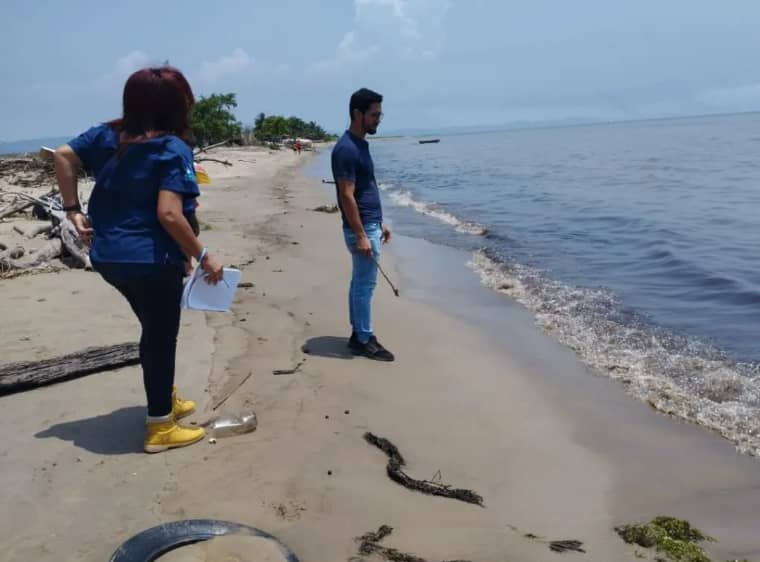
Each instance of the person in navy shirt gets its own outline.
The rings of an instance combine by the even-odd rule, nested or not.
[[[194,233],[187,219],[194,210],[199,191],[194,172],[189,117],[194,101],[193,93],[184,76],[174,68],[165,66],[140,70],[129,76],[124,89],[122,118],[93,127],[56,150],[54,159],[58,183],[66,214],[84,241],[91,244],[90,257],[94,269],[126,298],[141,324],[140,357],[148,408],[144,448],[147,453],[193,444],[204,437],[204,429],[179,426],[176,420],[192,413],[195,408],[194,402],[178,398],[174,384],[176,344],[179,327],[183,276],[191,258],[196,258],[212,284],[222,279],[223,269],[219,261],[206,251]],[[96,177],[85,217],[78,199],[77,178],[80,168]]]
[[[394,361],[394,355],[382,346],[373,332],[371,320],[371,303],[377,277],[377,261],[380,256],[381,244],[389,242],[391,235],[390,229],[383,223],[382,206],[366,135],[374,135],[382,118],[382,95],[365,88],[352,93],[349,104],[350,126],[336,143],[331,154],[332,171],[342,218],[345,243],[352,256],[352,275],[349,291],[349,314],[352,332],[347,344],[354,354],[382,361]]]

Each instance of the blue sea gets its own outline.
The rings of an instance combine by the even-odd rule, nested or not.
[[[484,285],[527,307],[542,330],[576,352],[582,361],[598,373],[621,381],[629,392],[664,412],[710,427],[734,442],[740,451],[760,455],[760,180],[760,114],[733,115],[441,136],[439,144],[419,144],[417,138],[371,139],[371,147],[388,217],[396,232],[465,250],[472,272]]]

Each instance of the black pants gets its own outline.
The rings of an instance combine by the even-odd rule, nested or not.
[[[139,349],[149,416],[166,416],[172,411],[172,387],[174,383],[177,334],[179,330],[183,272],[180,267],[168,265],[151,267],[139,276],[116,274],[104,267],[98,269],[105,280],[125,296],[140,322],[142,329]]]

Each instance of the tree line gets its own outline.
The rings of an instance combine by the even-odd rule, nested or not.
[[[214,94],[199,99],[194,106],[191,117],[191,125],[198,146],[206,146],[229,139],[241,143],[254,139],[260,142],[275,142],[285,138],[308,138],[314,140],[327,140],[335,137],[327,133],[320,125],[313,121],[307,122],[296,116],[266,115],[260,112],[256,117],[252,126],[246,127],[235,117],[233,110],[237,107],[236,94],[232,93]]]

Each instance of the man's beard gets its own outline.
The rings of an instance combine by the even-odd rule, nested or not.
[[[368,128],[367,131],[368,134],[372,135],[376,134],[377,130],[377,127],[372,127],[374,128]]]

